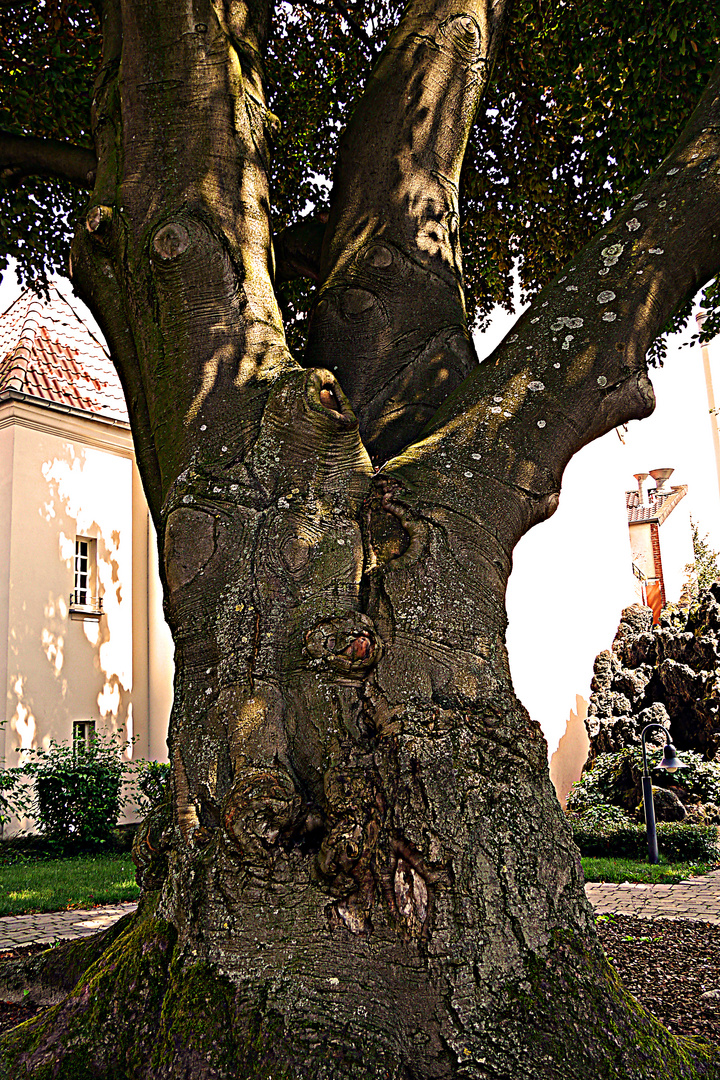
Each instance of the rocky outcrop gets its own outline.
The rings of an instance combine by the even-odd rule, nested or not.
[[[653,627],[651,609],[635,605],[625,609],[611,650],[604,651],[596,658],[586,725],[590,742],[589,763],[600,753],[613,752],[639,743],[643,728],[653,722],[670,725],[673,741],[679,750],[697,750],[711,760],[720,753],[720,583],[714,583],[688,611],[667,610],[662,613],[659,624]]]
[[[672,790],[660,787],[653,787],[653,800],[656,820],[662,822],[679,822],[685,820],[687,812],[684,804],[678,795]]]

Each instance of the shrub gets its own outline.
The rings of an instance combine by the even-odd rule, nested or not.
[[[135,783],[137,791],[136,798],[138,809],[143,816],[150,812],[153,807],[160,803],[164,802],[168,795],[168,788],[170,776],[170,764],[143,759],[139,759],[135,764]]]
[[[21,798],[20,791],[21,778],[18,769],[0,770],[0,834],[2,834],[4,827],[20,809],[19,802]]]
[[[32,759],[15,771],[29,777],[32,782],[32,795],[22,810],[36,818],[38,830],[51,846],[60,850],[107,846],[112,844],[112,832],[126,799],[121,793],[123,779],[131,767],[124,754],[126,744],[117,733],[110,736],[97,736],[88,745],[80,744],[69,746],[53,741],[48,748],[25,751]]]
[[[642,752],[640,747],[627,747],[617,752],[598,755],[591,768],[573,786],[568,796],[567,805],[569,810],[580,813],[593,806],[612,805],[631,811],[641,800]],[[653,784],[660,787],[676,787],[708,803],[720,804],[720,762],[705,760],[701,754],[684,750],[679,754],[686,767],[671,775],[664,770],[652,770]],[[650,768],[659,758],[659,750],[651,744],[648,748],[648,764]]]
[[[645,826],[625,825],[594,828],[580,818],[571,818],[573,837],[583,856],[641,858],[647,856],[647,838]],[[713,861],[718,858],[718,829],[714,826],[689,825],[682,823],[660,823],[657,827],[658,848],[660,853],[671,861],[683,862],[694,861]]]
[[[633,823],[625,811],[618,807],[606,804],[590,806],[580,814],[579,821],[584,827],[605,833],[608,829],[629,826]]]
[[[718,858],[718,830],[716,826],[689,825],[682,823],[658,823],[657,828],[659,850],[671,861],[683,862],[692,861],[712,861]]]

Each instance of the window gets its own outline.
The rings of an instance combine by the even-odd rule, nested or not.
[[[74,575],[74,587],[70,599],[70,608],[71,616],[78,618],[100,618],[102,611],[102,599],[98,596],[97,581],[96,554],[96,540],[88,537],[77,537],[75,544]]]
[[[95,738],[95,720],[77,720],[73,722],[73,747],[75,751],[84,751],[88,749]]]
[[[75,546],[75,602],[79,605],[85,606],[89,605],[90,589],[89,566],[89,553],[90,541],[85,539],[77,538]]]

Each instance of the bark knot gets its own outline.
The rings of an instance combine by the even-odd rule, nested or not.
[[[297,819],[301,806],[301,801],[290,775],[278,768],[257,769],[251,766],[239,770],[223,807],[223,824],[228,837],[246,858],[264,863],[269,860],[269,848],[277,842],[281,833],[290,829]]]
[[[466,13],[448,18],[441,24],[439,35],[441,40],[448,39],[456,53],[466,62],[471,62],[479,59],[482,41],[481,30],[475,18]]]
[[[86,217],[86,228],[89,233],[99,239],[108,230],[113,218],[113,212],[112,207],[102,205],[98,205],[91,208]]]
[[[188,231],[181,223],[172,222],[160,227],[155,234],[153,240],[153,247],[155,251],[163,261],[171,261],[180,256],[190,245],[190,237]]]

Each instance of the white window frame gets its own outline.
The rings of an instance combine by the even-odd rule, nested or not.
[[[72,618],[82,618],[99,619],[103,613],[102,600],[98,591],[97,558],[97,540],[92,537],[77,535],[75,542],[75,551],[73,567],[73,590],[70,596],[70,613]]]
[[[81,745],[84,750],[88,750],[96,735],[96,721],[85,719],[83,720],[74,720],[72,723],[72,744],[74,749],[78,749]]]

